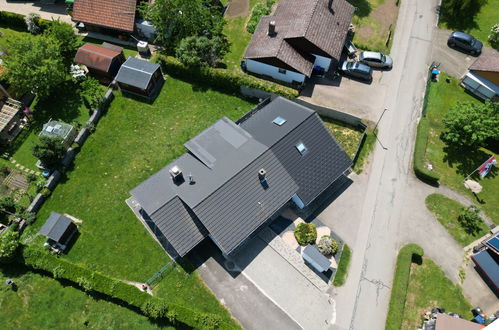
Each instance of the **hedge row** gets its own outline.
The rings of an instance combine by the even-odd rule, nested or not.
[[[253,34],[261,18],[266,15],[270,14],[273,3],[274,4],[275,0],[268,0],[264,3],[260,3],[254,6],[253,10],[252,8],[251,16],[246,26],[246,30],[250,33]]]
[[[397,259],[396,269],[392,287],[388,313],[385,328],[387,330],[397,330],[401,329],[408,287],[410,276],[410,268],[414,256],[421,258],[424,254],[424,250],[419,246],[415,244],[407,244],[399,252]]]
[[[223,69],[218,69],[207,67],[188,67],[172,57],[161,55],[156,55],[153,60],[161,65],[164,73],[183,80],[207,86],[211,88],[233,94],[239,94],[241,85],[262,90],[266,92],[277,94],[289,98],[296,98],[298,95],[298,91],[275,83],[262,80],[252,76],[233,73]]]
[[[27,28],[24,18],[25,16],[20,14],[4,11],[0,11],[0,24],[11,28],[20,29],[26,30]],[[37,24],[40,28],[41,32],[45,30],[52,24],[50,20],[47,20],[39,18],[37,20]]]
[[[434,172],[427,169],[424,164],[429,131],[428,124],[428,118],[422,117],[419,122],[418,126],[413,160],[413,165],[416,176],[422,180],[430,183],[437,184],[440,178],[438,174]]]
[[[193,310],[182,306],[170,303],[164,299],[158,298],[141,291],[134,286],[127,284],[120,280],[112,278],[95,271],[90,270],[82,266],[75,264],[51,254],[45,251],[26,246],[22,250],[23,263],[35,269],[45,271],[53,275],[54,278],[67,280],[75,284],[85,291],[99,293],[118,300],[141,310],[143,314],[150,318],[157,319],[168,319],[171,323],[176,324],[181,323],[190,327],[206,329],[224,328],[232,328],[227,324],[222,322],[221,318],[217,315],[199,312]]]

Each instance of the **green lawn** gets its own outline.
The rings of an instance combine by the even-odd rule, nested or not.
[[[470,199],[476,200],[470,190],[466,189],[463,184],[464,179],[495,152],[482,148],[470,151],[456,150],[447,146],[439,137],[445,128],[442,119],[452,105],[456,104],[457,101],[462,101],[481,102],[476,99],[465,92],[463,88],[459,86],[459,80],[442,73],[439,81],[430,83],[427,93],[428,100],[427,109],[427,116],[429,123],[429,137],[426,152],[426,158],[428,162],[432,164],[434,169],[440,176],[440,182],[452,188],[457,191],[467,195]],[[499,178],[496,165],[485,178],[481,179],[475,173],[472,177],[473,180],[477,180],[483,188],[482,192],[478,194],[481,203],[476,205],[483,209],[488,216],[497,224],[499,224],[499,194],[497,194],[497,188],[499,184]],[[447,77],[451,79],[450,83],[445,82]]]
[[[499,24],[499,0],[487,0],[487,2],[482,6],[477,14],[471,19],[461,20],[457,20],[452,17],[448,17],[443,12],[440,18],[439,26],[451,30],[458,30],[470,33],[475,37],[479,39],[483,42],[491,46],[488,40],[488,36],[493,25],[495,24]]]
[[[131,189],[185,152],[184,143],[224,115],[234,120],[251,109],[253,105],[241,99],[210,90],[202,89],[168,77],[159,96],[152,105],[117,95],[110,108],[98,124],[96,133],[91,135],[76,158],[74,168],[56,189],[38,214],[38,221],[30,227],[25,237],[36,232],[52,211],[68,213],[82,220],[79,237],[67,256],[69,260],[82,263],[89,267],[118,278],[142,282],[147,280],[170,259],[137,219],[125,203]],[[199,279],[196,272],[186,273],[178,266],[160,282],[157,289],[159,296],[208,312],[226,313]]]
[[[326,117],[321,117],[325,125],[331,132],[337,141],[348,155],[352,160],[357,150],[362,137],[363,132],[355,127],[342,123]]]
[[[159,327],[152,323],[144,316],[126,308],[105,300],[92,298],[78,289],[65,285],[51,278],[27,271],[19,266],[7,265],[8,268],[0,269],[0,282],[3,286],[0,290],[0,317],[3,329],[81,329],[87,327],[99,329],[155,329]],[[18,287],[17,291],[7,289],[4,283],[7,278],[13,279]]]
[[[345,244],[342,253],[338,267],[333,281],[333,285],[336,286],[341,286],[345,283],[348,271],[350,259],[351,257],[351,251],[347,244]]]
[[[457,202],[440,194],[432,194],[426,197],[426,207],[434,214],[436,218],[455,240],[463,247],[468,245],[474,241],[488,233],[488,228],[486,224],[482,222],[480,225],[480,230],[472,234],[467,233],[465,229],[462,227],[457,219],[464,206]]]
[[[448,312],[458,313],[463,318],[468,319],[472,318],[471,310],[472,306],[469,302],[463,295],[460,287],[454,284],[448,279],[440,268],[430,258],[422,258],[422,264],[412,263],[409,283],[403,317],[403,321],[401,329],[416,329],[421,326],[423,313],[435,307],[443,307]]]

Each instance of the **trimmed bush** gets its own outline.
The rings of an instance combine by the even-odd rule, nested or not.
[[[10,263],[14,258],[18,248],[20,244],[19,241],[19,233],[13,231],[9,229],[6,233],[0,234],[0,264],[6,263]]]
[[[73,283],[85,291],[90,292],[96,292],[121,301],[131,306],[141,310],[144,315],[153,319],[167,319],[174,324],[182,323],[190,327],[203,329],[230,328],[230,326],[222,322],[220,317],[216,315],[200,312],[179,305],[173,304],[164,299],[158,298],[139,290],[135,287],[117,279],[112,278],[95,271],[86,268],[80,265],[72,263],[64,259],[51,254],[48,252],[31,247],[25,246],[22,253],[22,262],[34,269],[44,271],[50,273],[54,278],[67,280]]]
[[[387,319],[385,329],[388,330],[397,330],[401,329],[407,293],[408,283],[409,285],[411,263],[417,258],[419,259],[423,257],[424,251],[421,247],[415,244],[407,244],[399,252],[397,259],[396,269],[392,288]]]
[[[323,255],[328,256],[336,253],[339,245],[337,241],[331,237],[327,235],[323,235],[319,241],[318,246],[317,244],[318,249]]]
[[[316,227],[314,224],[310,223],[301,223],[295,228],[294,232],[294,235],[298,243],[302,246],[307,246],[305,245],[311,244],[315,242],[317,238],[317,232]]]
[[[427,169],[424,164],[425,160],[426,149],[428,138],[428,119],[423,117],[420,120],[418,125],[417,132],[415,147],[414,151],[413,162],[414,171],[417,177],[422,180],[433,184],[437,184],[440,178],[438,174],[434,172]]]
[[[6,11],[0,11],[0,24],[11,28],[18,29],[27,30],[27,26],[25,20],[25,16],[23,15]],[[39,33],[44,31],[52,24],[52,20],[47,20],[40,18],[35,18],[34,20],[36,24],[40,29]]]
[[[296,98],[298,95],[298,91],[278,84],[262,80],[252,76],[244,74],[236,74],[223,69],[219,69],[207,67],[188,67],[172,57],[161,55],[156,55],[153,60],[161,65],[164,72],[175,78],[187,81],[191,83],[204,85],[210,88],[232,94],[240,94],[240,86],[246,86],[252,88],[260,89],[266,92],[277,94],[289,98]]]

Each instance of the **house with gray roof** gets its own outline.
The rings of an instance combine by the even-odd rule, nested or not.
[[[337,66],[342,53],[355,8],[345,0],[280,0],[273,15],[262,17],[256,29],[243,57],[246,61],[246,67],[248,71],[256,74],[266,76],[289,83],[303,83],[307,77],[310,77],[314,68],[320,68],[326,71],[332,66]]]
[[[164,81],[160,66],[159,64],[139,59],[130,56],[121,66],[115,79],[121,91],[126,93],[130,93],[151,100],[158,94]]]
[[[292,101],[280,97],[234,122],[224,117],[185,144],[187,152],[132,190],[131,204],[137,208],[136,213],[149,230],[172,257],[183,257],[208,236],[226,256],[233,254],[260,229],[277,217],[282,209],[294,203],[300,208],[306,208],[325,190],[342,177],[352,164],[351,160],[338,144],[315,112]]]

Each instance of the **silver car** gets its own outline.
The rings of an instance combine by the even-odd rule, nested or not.
[[[393,65],[393,61],[391,57],[389,55],[385,55],[379,52],[366,51],[361,53],[360,52],[359,59],[360,62],[370,66],[380,68],[391,69]]]

